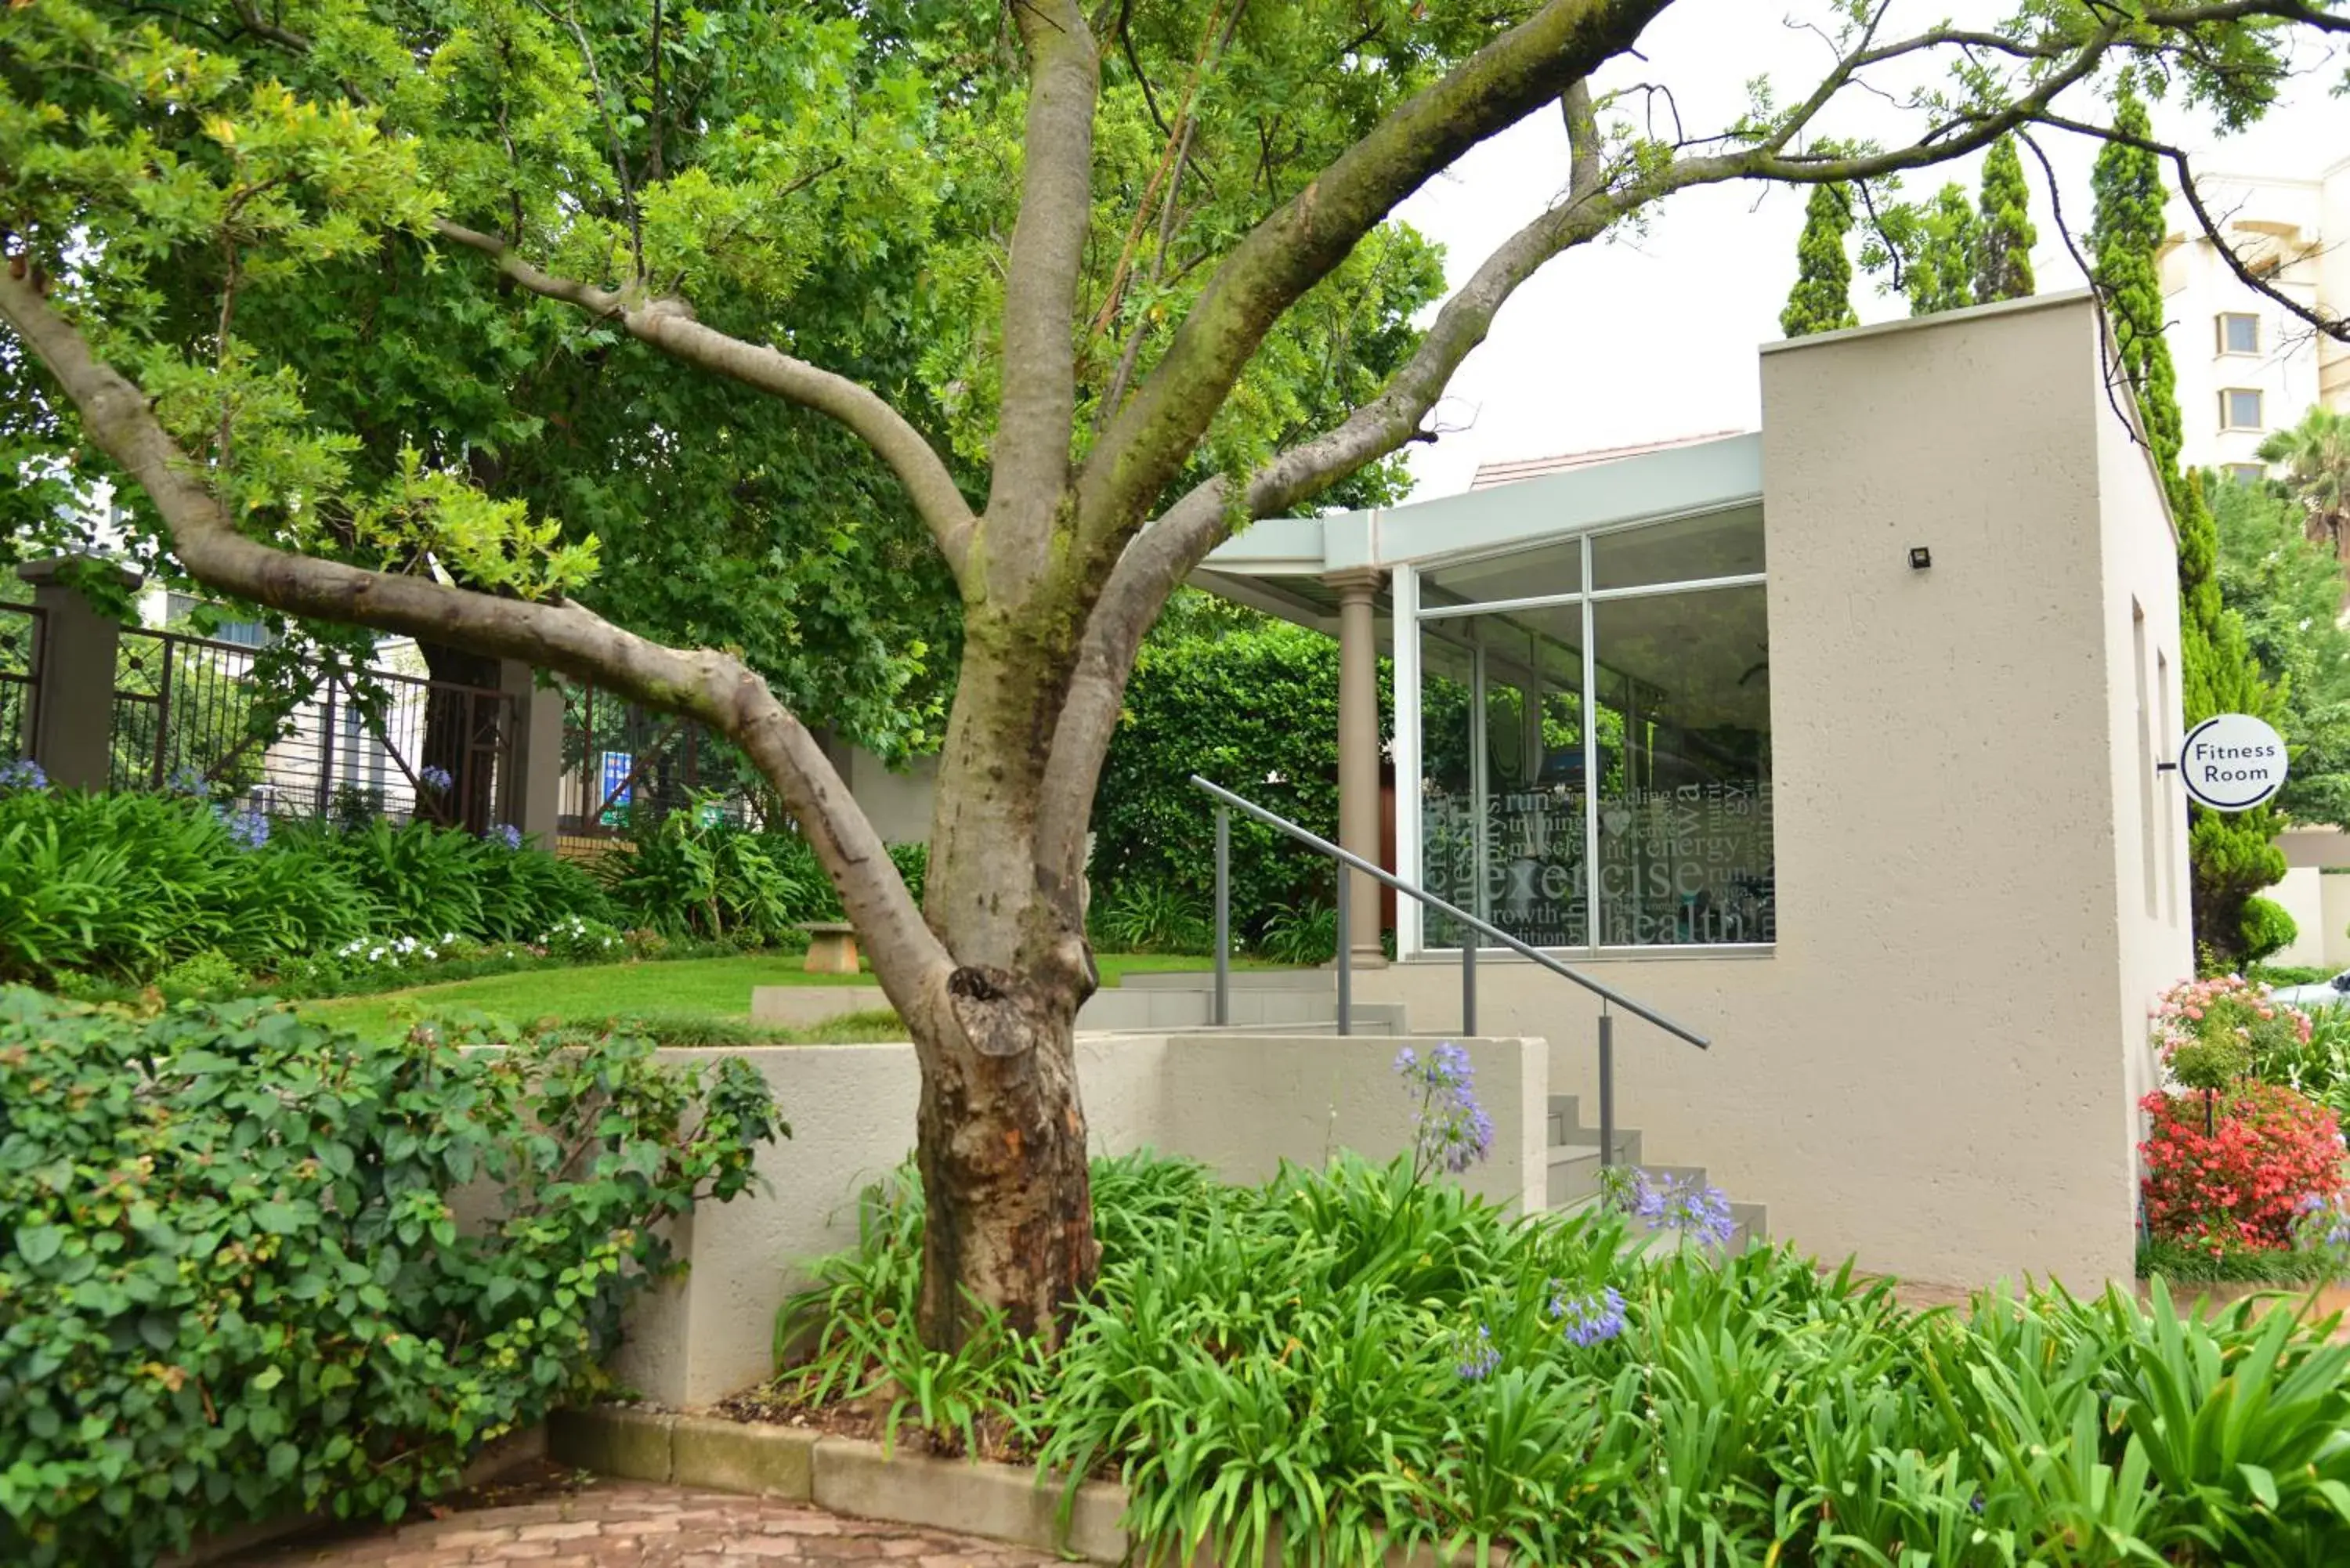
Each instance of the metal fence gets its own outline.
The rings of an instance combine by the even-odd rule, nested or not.
[[[739,826],[763,827],[773,814],[754,773],[733,744],[691,720],[658,713],[588,684],[566,683],[558,838],[591,842],[621,838],[688,805]]]
[[[159,789],[195,784],[274,815],[424,818],[481,833],[496,822],[513,760],[515,698],[504,691],[376,670],[354,680],[337,669],[314,663],[265,679],[259,650],[250,645],[125,628],[121,633],[114,691],[109,781],[116,789]]]
[[[44,612],[35,606],[0,603],[0,762],[14,762],[32,755],[40,683],[45,622]]]

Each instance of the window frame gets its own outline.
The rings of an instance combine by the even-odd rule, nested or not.
[[[1762,572],[1594,589],[1593,542],[1602,537],[1708,516],[1752,512],[1758,527],[1768,527],[1759,495],[1734,502],[1596,524],[1532,542],[1517,541],[1498,548],[1474,549],[1395,565],[1392,575],[1396,638],[1396,774],[1399,792],[1398,871],[1415,886],[1424,884],[1423,687],[1427,660],[1422,643],[1425,624],[1519,610],[1581,607],[1583,669],[1579,704],[1586,716],[1593,712],[1599,671],[1594,636],[1596,606],[1611,601],[1768,586],[1768,541]],[[1419,589],[1428,573],[1570,545],[1580,550],[1582,590],[1473,604],[1428,605]],[[1773,956],[1776,941],[1685,943],[1608,944],[1597,940],[1604,928],[1597,881],[1586,873],[1585,943],[1540,950],[1586,958],[1753,958]],[[1584,866],[1596,868],[1599,856],[1598,725],[1586,721],[1581,727],[1586,787],[1583,831]],[[1430,948],[1425,943],[1425,908],[1413,898],[1398,899],[1399,952],[1403,957],[1458,958],[1461,947]],[[1481,692],[1472,692],[1469,711],[1481,722],[1484,711]],[[1481,944],[1478,956],[1508,953],[1504,948]],[[1482,867],[1484,857],[1482,831],[1475,862]],[[1472,767],[1482,749],[1471,741]]]
[[[2223,387],[2219,389],[2220,430],[2231,431],[2265,431],[2265,393],[2261,388]],[[2255,400],[2255,421],[2251,423],[2236,422],[2233,400],[2240,397],[2250,397]]]
[[[2219,355],[2235,357],[2258,357],[2262,351],[2260,317],[2255,312],[2222,311],[2215,316],[2216,349]],[[2243,348],[2235,348],[2230,343],[2229,330],[2230,324],[2239,321],[2249,323],[2251,330],[2251,347]]]

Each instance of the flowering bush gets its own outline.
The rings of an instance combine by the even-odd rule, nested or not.
[[[2143,1191],[2147,1227],[2156,1238],[2185,1242],[2214,1252],[2289,1249],[2304,1225],[2312,1199],[2327,1205],[2345,1190],[2342,1141],[2334,1116],[2324,1107],[2287,1088],[2254,1082],[2236,1085],[2211,1102],[2205,1094],[2151,1094],[2140,1104],[2152,1118],[2148,1137],[2139,1146],[2145,1163]]]
[[[583,960],[599,957],[619,957],[627,951],[628,942],[625,935],[607,923],[574,915],[559,920],[540,936],[537,945],[553,957],[569,960]]]
[[[0,791],[16,790],[29,792],[47,791],[50,782],[38,763],[28,759],[21,759],[0,764]]]
[[[2297,1050],[2310,1039],[2310,1022],[2301,1012],[2272,1002],[2265,992],[2233,974],[2179,983],[2163,995],[2153,1011],[2152,1039],[2174,1081],[2189,1088],[2219,1089],[2245,1075],[2258,1060]]]

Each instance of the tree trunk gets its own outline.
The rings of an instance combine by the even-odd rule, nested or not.
[[[924,1342],[940,1349],[958,1345],[971,1329],[973,1303],[1002,1311],[1012,1327],[1057,1344],[1067,1307],[1092,1286],[1097,1257],[1090,1205],[1087,1127],[1076,1071],[1073,1021],[1097,982],[1075,875],[1040,862],[1037,830],[1041,776],[1061,692],[1035,643],[980,611],[971,615],[963,668],[941,757],[924,914],[958,966],[908,1019],[923,1058],[917,1154],[927,1203],[921,1314]]]
[[[961,969],[948,981],[952,1040],[939,1043],[924,1073],[918,1122],[918,1158],[926,1202],[920,1324],[925,1344],[942,1350],[961,1345],[976,1321],[972,1302],[1001,1310],[1011,1328],[1058,1344],[1069,1305],[1091,1285],[1098,1257],[1090,1204],[1087,1132],[1074,1056],[1074,999],[998,971]]]

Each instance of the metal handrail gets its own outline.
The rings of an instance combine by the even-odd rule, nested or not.
[[[1337,870],[1336,906],[1337,1033],[1351,1034],[1351,931],[1349,872],[1358,871],[1599,997],[1603,1005],[1597,1023],[1601,1165],[1613,1165],[1615,1153],[1613,1102],[1613,1017],[1607,1008],[1616,1006],[1700,1049],[1710,1048],[1709,1039],[1565,964],[1469,912],[1214,783],[1194,774],[1190,782],[1218,802],[1215,835],[1215,950],[1214,1017],[1219,1027],[1230,1023],[1230,816],[1235,809],[1336,863]],[[1463,1033],[1476,1033],[1476,946],[1464,942],[1461,947],[1463,975]]]

